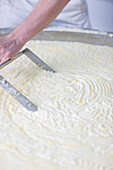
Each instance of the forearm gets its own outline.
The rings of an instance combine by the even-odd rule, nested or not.
[[[29,16],[12,32],[12,35],[18,39],[19,41],[24,43],[24,44],[34,36],[50,24],[57,16],[67,4],[70,0],[39,0],[35,7]]]
[[[12,32],[8,35],[4,37],[0,38],[0,65],[9,59],[16,57],[16,56],[25,43],[42,30],[50,24],[62,10],[70,0],[39,0],[39,1],[35,7],[32,12],[17,28]]]

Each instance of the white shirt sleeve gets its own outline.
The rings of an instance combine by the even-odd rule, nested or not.
[[[31,12],[38,1],[39,0],[0,0],[0,28],[15,27],[17,27],[30,13]],[[89,19],[88,14],[87,4],[85,0],[71,0],[69,3],[59,15],[50,25],[50,26],[54,26],[75,27],[89,28],[91,27]]]

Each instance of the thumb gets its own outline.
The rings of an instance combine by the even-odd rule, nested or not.
[[[2,58],[0,62],[0,64],[2,64],[8,60],[10,59],[9,53],[8,53],[6,54],[5,54]]]

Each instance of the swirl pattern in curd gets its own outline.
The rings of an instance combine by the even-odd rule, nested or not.
[[[72,42],[64,42],[30,41],[26,46],[34,52],[51,67],[58,72],[54,74],[50,72],[44,71],[37,66],[23,55],[23,56],[5,68],[1,70],[1,75],[3,76],[34,103],[39,107],[39,111],[33,113],[29,112],[24,108],[3,90],[0,87],[0,164],[3,169],[11,170],[16,168],[16,170],[38,170],[95,170],[113,170],[113,89],[113,49],[109,47],[104,47]]]

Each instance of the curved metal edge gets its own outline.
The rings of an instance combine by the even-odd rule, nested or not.
[[[48,28],[44,30],[35,36],[32,40],[38,40],[55,41],[65,41],[76,42],[89,43],[87,44],[102,45],[102,46],[104,45],[108,46],[113,47],[113,33],[109,32],[106,32],[95,30],[73,28],[69,28],[57,27],[48,27]],[[2,28],[4,29],[0,29],[0,36],[2,37],[6,35],[11,32],[15,28]]]

